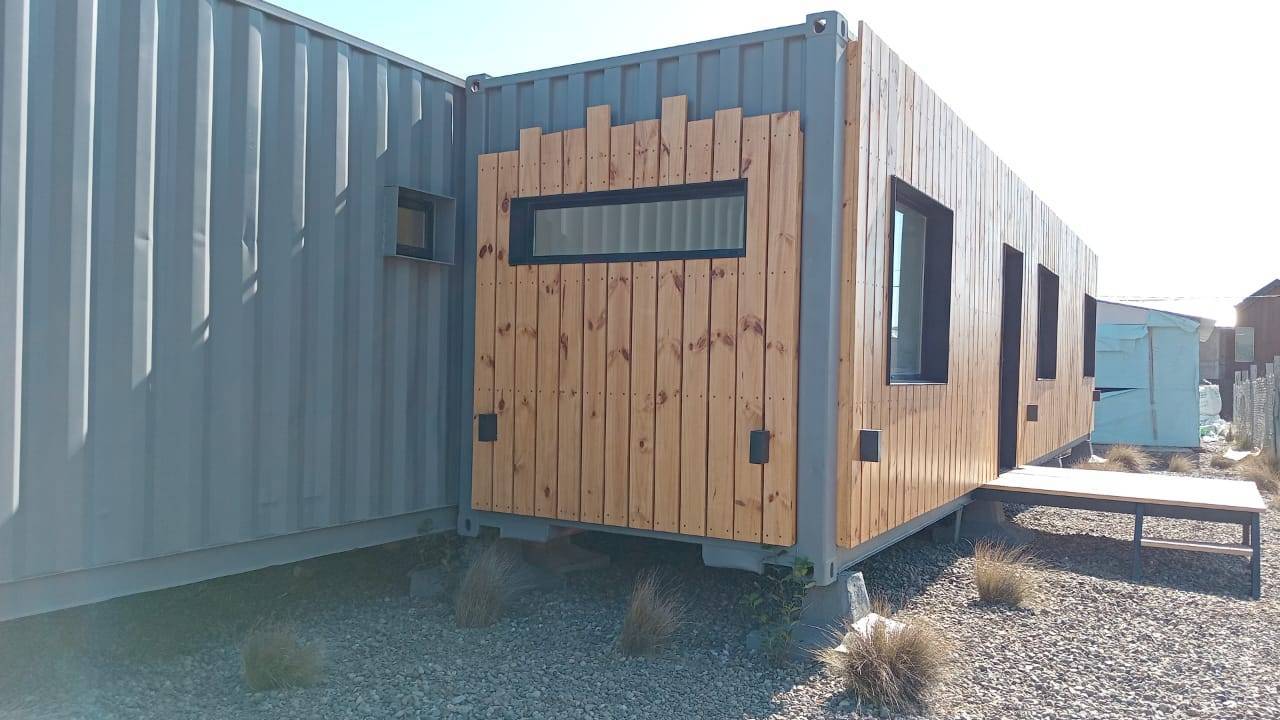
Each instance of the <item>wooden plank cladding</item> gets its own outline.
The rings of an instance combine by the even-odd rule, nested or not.
[[[1096,256],[958,118],[948,106],[865,25],[860,25],[858,39],[848,46],[843,200],[838,399],[837,545],[848,549],[943,505],[997,477],[997,428],[1004,245],[1023,253],[1019,400],[1018,463],[1040,458],[1086,435],[1092,427],[1092,379],[1082,376],[1083,295],[1096,293]],[[890,385],[886,380],[889,349],[886,342],[891,281],[890,185],[895,176],[953,211],[949,360],[945,383]],[[1042,264],[1060,277],[1057,379],[1035,378],[1037,266]],[[880,462],[860,462],[857,444],[860,428],[881,430]],[[1038,419],[1030,423],[1024,410],[1028,404],[1038,405]]]
[[[795,544],[797,350],[799,297],[800,213],[803,139],[796,111],[744,118],[741,109],[720,110],[713,118],[689,121],[685,96],[664,98],[660,118],[614,126],[610,106],[589,107],[584,128],[543,135],[539,127],[520,130],[520,150],[478,156],[477,293],[475,414],[498,414],[498,441],[473,443],[472,505],[475,509],[784,545]],[[745,258],[510,266],[510,198],[742,179],[747,180]],[[749,433],[762,429],[771,432],[770,460],[763,465],[749,463]]]

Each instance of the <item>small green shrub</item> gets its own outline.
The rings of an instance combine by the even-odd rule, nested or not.
[[[241,653],[244,677],[249,688],[254,691],[310,686],[318,682],[323,673],[323,657],[320,647],[315,644],[305,644],[300,641],[294,627],[290,625],[268,625],[252,629],[241,648]]]
[[[654,570],[642,572],[635,585],[618,639],[618,646],[622,653],[629,656],[651,655],[668,644],[684,623],[687,614],[685,605],[675,594],[671,587],[664,583]]]
[[[1108,462],[1121,467],[1127,472],[1140,473],[1149,470],[1154,463],[1152,457],[1147,453],[1135,447],[1128,445],[1115,445],[1110,448],[1105,456]]]
[[[1192,460],[1189,456],[1182,454],[1170,456],[1167,465],[1167,471],[1180,474],[1188,474],[1195,471],[1195,466]]]
[[[952,660],[953,650],[952,644],[928,625],[919,621],[912,621],[899,630],[890,630],[885,623],[876,623],[867,635],[852,630],[843,637],[841,646],[824,651],[818,656],[829,672],[843,684],[846,690],[861,699],[882,707],[894,714],[917,712],[926,709],[931,692],[944,676]]]
[[[797,558],[791,568],[769,567],[757,579],[755,588],[741,599],[740,604],[745,614],[761,636],[762,649],[768,659],[775,664],[783,664],[790,659],[794,629],[803,609],[803,600],[808,589],[814,585],[812,578],[813,563],[805,558]]]

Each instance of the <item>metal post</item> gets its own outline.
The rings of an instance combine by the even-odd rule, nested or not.
[[[1252,545],[1251,572],[1251,590],[1253,599],[1261,599],[1261,512],[1254,515],[1251,525]]]
[[[1241,527],[1242,527],[1242,540],[1241,544],[1246,546],[1251,544],[1250,533],[1251,526],[1250,523],[1243,523]]]
[[[1133,547],[1132,574],[1134,582],[1140,583],[1142,579],[1141,554],[1141,545],[1143,522],[1144,506],[1138,503],[1135,507],[1135,523]]]
[[[959,506],[954,513],[953,544],[959,544],[960,540],[963,510],[963,506]]]

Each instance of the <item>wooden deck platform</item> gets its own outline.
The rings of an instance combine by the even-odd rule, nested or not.
[[[1216,552],[1245,557],[1250,564],[1252,596],[1259,598],[1261,593],[1261,515],[1267,508],[1254,483],[1224,479],[1028,466],[1008,471],[975,492],[974,499],[1121,513],[1135,515],[1133,573],[1135,581],[1141,581],[1141,553],[1143,547]],[[1142,524],[1145,516],[1167,517],[1237,524],[1242,527],[1242,542],[1238,544],[1197,543],[1142,538]]]

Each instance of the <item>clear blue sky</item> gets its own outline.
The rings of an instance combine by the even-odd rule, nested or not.
[[[1275,75],[1280,66],[1280,45],[1272,36],[1280,21],[1280,4],[1229,2],[1205,4],[1082,0],[1068,3],[1010,2],[967,3],[878,0],[812,3],[649,0],[641,3],[365,0],[276,0],[277,4],[456,75],[506,74],[802,22],[807,12],[834,9],[869,24],[1101,255],[1100,293],[1105,296],[1189,296],[1193,299],[1153,304],[1231,322],[1235,301],[1280,275],[1280,229],[1268,216],[1280,201],[1280,93]]]

